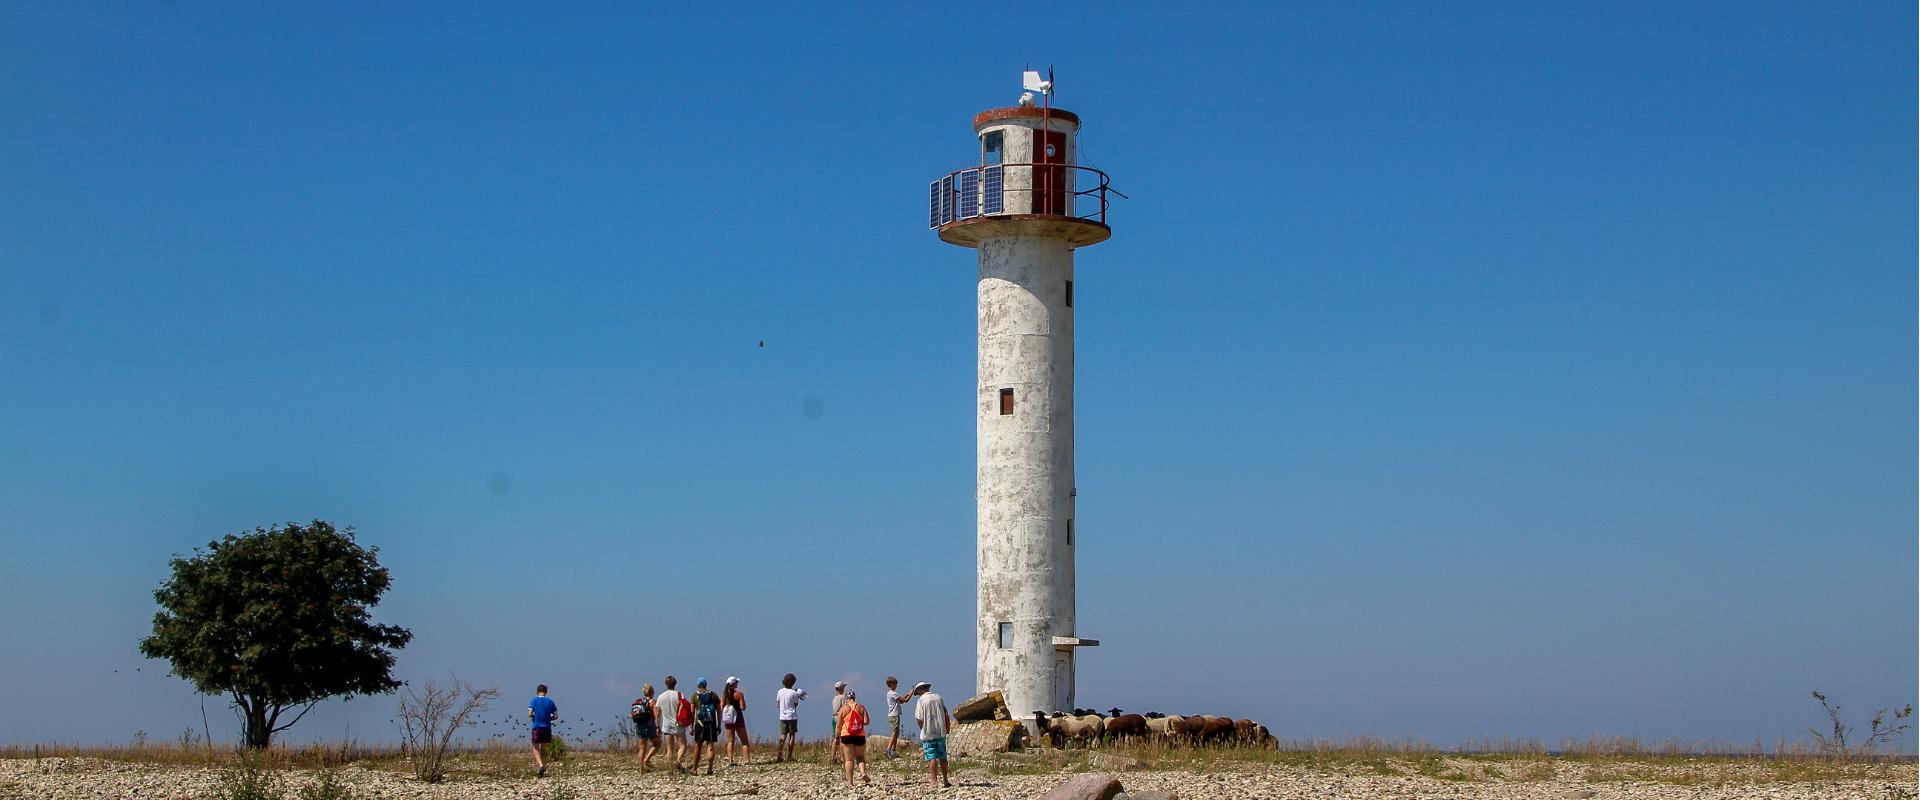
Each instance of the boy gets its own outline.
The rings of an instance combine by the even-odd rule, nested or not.
[[[696,692],[692,701],[695,706],[693,736],[693,769],[698,772],[703,745],[708,756],[707,775],[713,775],[719,732],[720,696],[709,690],[707,680],[702,676],[696,683]]]
[[[793,688],[797,680],[795,674],[789,673],[782,678],[782,688],[777,693],[776,701],[778,710],[780,736],[776,741],[776,764],[782,760],[792,761],[798,731],[797,712],[798,704],[807,697],[807,692]]]
[[[548,688],[544,683],[536,687],[536,696],[530,700],[527,712],[531,725],[531,741],[537,768],[537,777],[543,777],[546,771],[545,758],[546,750],[552,739],[552,725],[559,721],[557,717],[557,704],[547,696]]]
[[[845,696],[846,682],[837,680],[833,685],[834,694],[831,705],[831,714],[829,735],[828,739],[830,746],[830,763],[838,763],[843,760],[844,754],[838,735],[837,726],[840,712],[846,700]]]
[[[920,697],[914,716],[919,726],[923,754],[929,765],[929,771],[935,787],[951,787],[946,742],[947,732],[951,725],[951,718],[941,696],[932,692],[930,682],[921,682],[916,684],[911,695]]]
[[[686,752],[685,726],[678,722],[680,707],[685,701],[684,696],[675,689],[676,677],[668,674],[663,681],[666,691],[659,695],[655,703],[655,711],[659,721],[659,728],[667,744],[671,744],[671,756],[676,771],[686,772],[683,762]],[[669,749],[663,745],[662,750]]]
[[[901,721],[901,707],[903,698],[897,690],[898,681],[896,677],[890,675],[884,680],[888,690],[886,696],[886,714],[889,733],[889,737],[885,750],[886,757],[890,759],[897,757],[896,749],[900,731]]]

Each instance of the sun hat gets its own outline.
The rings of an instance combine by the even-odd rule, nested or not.
[[[914,691],[918,691],[922,689],[931,689],[931,684],[927,682],[919,682],[913,687]]]

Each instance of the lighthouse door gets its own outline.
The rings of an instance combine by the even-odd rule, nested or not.
[[[1062,710],[1072,708],[1074,691],[1073,682],[1073,672],[1071,664],[1072,655],[1070,650],[1056,649],[1055,675],[1056,687],[1056,710]]]
[[[1066,213],[1068,186],[1066,172],[1066,136],[1063,132],[1034,129],[1032,138],[1034,170],[1033,180],[1034,194],[1032,213],[1062,215]]]

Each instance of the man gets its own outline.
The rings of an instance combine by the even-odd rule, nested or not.
[[[707,680],[702,676],[696,683],[696,692],[692,701],[695,705],[693,735],[693,769],[698,772],[703,745],[707,756],[707,775],[713,775],[719,732],[720,696],[709,690]]]
[[[845,702],[845,696],[846,682],[837,680],[833,685],[834,694],[831,705],[831,722],[829,734],[830,752],[831,763],[838,763],[845,757],[839,740],[838,732],[836,727],[840,712]]]
[[[807,697],[807,692],[793,688],[797,680],[795,674],[789,673],[782,678],[782,688],[777,693],[776,701],[778,712],[780,737],[776,740],[776,762],[793,760],[798,728],[797,713],[798,704]]]
[[[543,777],[546,771],[545,757],[547,748],[552,741],[552,725],[559,721],[557,717],[557,704],[548,696],[548,688],[544,683],[536,687],[536,694],[530,701],[527,711],[531,726],[531,741],[537,768],[537,777]]]
[[[929,765],[930,774],[936,787],[951,787],[946,741],[947,732],[951,726],[951,717],[940,695],[932,692],[930,682],[921,682],[916,684],[910,696],[916,696],[920,698],[916,706],[915,719],[919,726],[923,754]]]
[[[888,741],[884,751],[887,758],[891,759],[897,757],[896,749],[901,727],[901,707],[903,699],[897,689],[898,682],[896,677],[890,675],[884,680],[888,690],[886,696],[887,721],[889,733]]]
[[[679,714],[681,706],[685,701],[684,696],[675,689],[676,677],[668,674],[662,681],[667,690],[659,696],[655,704],[655,712],[659,721],[659,728],[665,740],[664,751],[670,746],[674,768],[682,773],[686,771],[683,761],[686,753],[686,726],[679,722]]]

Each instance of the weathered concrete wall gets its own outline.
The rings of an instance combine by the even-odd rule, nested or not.
[[[992,123],[978,128],[981,135],[995,131],[1002,133],[1004,142],[1002,164],[1022,164],[1037,163],[1033,146],[1033,131],[1041,128],[1041,120],[1030,118],[1015,118]],[[1034,182],[1032,167],[1007,167],[1003,172],[1005,214],[1024,214],[1032,212],[1034,200],[1032,189]],[[1057,118],[1049,121],[1048,129],[1065,133],[1065,164],[1075,164],[1077,142],[1075,124]],[[1075,185],[1077,170],[1065,170],[1067,215],[1074,215],[1074,198],[1071,194]]]
[[[1073,279],[1073,252],[1063,239],[1037,236],[1011,236],[986,240],[979,248],[978,312],[977,477],[978,603],[977,691],[1001,690],[1015,719],[1030,718],[1033,712],[1072,708],[1073,650],[1054,647],[1053,636],[1075,636],[1074,548],[1068,544],[1068,524],[1074,513],[1073,312],[1067,305],[1066,282]],[[1001,390],[1014,390],[1013,414],[1001,415]],[[1001,648],[999,623],[1013,624],[1012,646]]]

